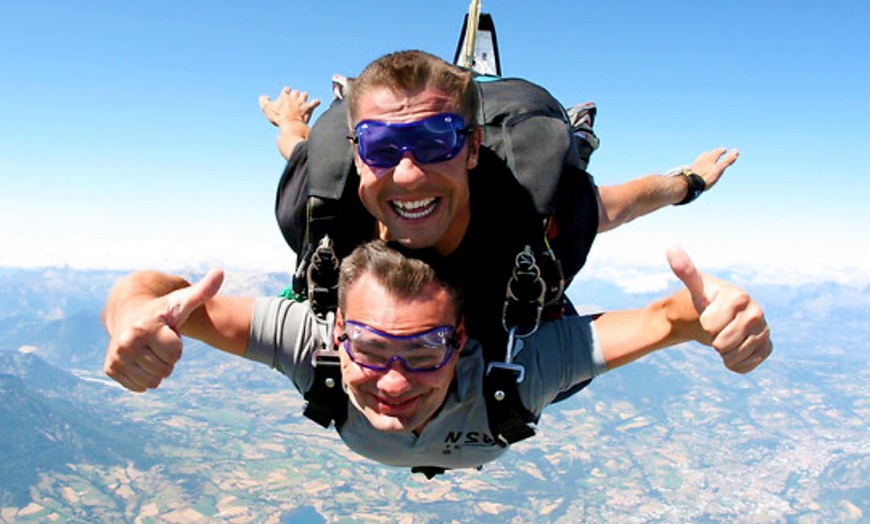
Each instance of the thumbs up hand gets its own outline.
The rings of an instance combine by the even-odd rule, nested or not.
[[[747,373],[762,363],[772,352],[773,346],[770,336],[770,330],[761,307],[746,291],[734,285],[698,271],[691,259],[682,249],[674,247],[668,250],[668,260],[673,272],[683,283],[690,293],[695,308],[699,315],[699,324],[707,339],[698,341],[715,347],[726,367],[734,372]]]
[[[132,275],[116,287],[112,295],[122,295],[123,299],[111,296],[103,317],[105,326],[110,338],[104,368],[105,373],[130,391],[141,392],[158,387],[162,380],[170,376],[174,366],[181,358],[183,344],[179,330],[193,312],[217,294],[223,282],[223,271],[213,269],[200,282],[156,297],[145,292],[137,294],[129,290],[136,274]]]

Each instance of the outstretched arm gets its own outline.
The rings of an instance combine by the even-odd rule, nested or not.
[[[619,185],[611,186],[602,186],[598,188],[599,208],[599,233],[607,231],[666,206],[680,202],[686,197],[689,187],[687,177],[683,176],[657,175],[646,175]],[[736,149],[726,153],[726,149],[721,148],[701,153],[691,166],[691,171],[704,179],[706,192],[714,186],[727,168],[737,160],[739,153]]]
[[[277,99],[273,101],[266,94],[259,97],[258,101],[264,115],[271,123],[279,128],[278,147],[281,154],[285,159],[289,159],[296,145],[308,138],[310,130],[308,123],[315,108],[319,106],[320,101],[316,99],[308,102],[308,93],[294,90],[285,86]]]
[[[770,330],[760,306],[746,291],[732,284],[699,272],[686,253],[679,248],[668,251],[669,262],[673,271],[687,288],[664,299],[656,301],[641,310],[609,312],[603,314],[594,321],[608,370],[627,364],[656,350],[692,340],[714,347],[720,355],[726,368],[739,373],[747,373],[759,365],[771,354],[773,347],[770,337]]]
[[[214,347],[240,356],[246,353],[254,298],[217,295],[223,280],[223,273],[215,269],[193,286],[180,277],[149,271],[134,272],[120,280],[110,293],[102,316],[103,322],[110,339],[104,366],[105,373],[128,389],[139,392],[158,387],[162,380],[169,376],[182,354],[182,335],[198,339]]]

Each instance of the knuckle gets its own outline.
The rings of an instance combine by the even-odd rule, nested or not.
[[[149,333],[148,329],[144,325],[137,323],[122,331],[118,336],[114,337],[114,341],[118,351],[122,353],[132,350],[136,345],[147,340]]]
[[[740,289],[734,294],[733,298],[733,302],[737,308],[744,311],[751,310],[760,309],[754,302],[748,292],[744,290]],[[752,307],[754,305],[757,307]]]
[[[180,340],[176,340],[165,344],[161,346],[160,359],[168,365],[170,366],[170,370],[171,372],[171,367],[181,359],[183,352],[183,347]]]

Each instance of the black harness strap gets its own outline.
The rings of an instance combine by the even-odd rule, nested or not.
[[[531,335],[538,327],[543,309],[543,303],[546,291],[546,285],[541,276],[541,272],[530,246],[526,246],[525,250],[517,254],[513,271],[507,285],[502,322],[506,331],[515,330],[515,336],[521,337]],[[512,353],[508,353],[505,359],[506,363],[512,360]]]
[[[332,422],[339,429],[347,418],[347,397],[343,389],[338,348],[333,346],[332,337],[337,300],[339,263],[334,251],[332,241],[328,235],[324,235],[305,266],[307,294],[310,306],[321,322],[326,331],[323,342],[323,347],[312,354],[312,362],[315,374],[312,386],[304,395],[306,405],[303,414],[324,427],[329,427]]]
[[[519,394],[518,384],[524,380],[525,370],[523,366],[513,363],[516,339],[528,336],[536,331],[540,321],[547,289],[531,248],[528,246],[516,256],[514,270],[507,285],[506,296],[503,312],[503,324],[508,333],[508,340],[504,361],[493,361],[488,364],[483,386],[491,432],[496,439],[506,445],[534,436],[538,418],[524,406]]]
[[[335,227],[334,224],[338,223],[338,213],[339,202],[335,200],[326,200],[316,196],[309,196],[306,202],[306,215],[303,248],[302,253],[298,253],[298,258],[296,270],[293,276],[293,291],[296,296],[309,296],[311,290],[310,283],[312,270],[316,272],[314,278],[318,278],[327,285],[333,284],[329,272],[332,272],[330,257],[335,260],[335,269],[336,273],[335,284],[337,286],[337,273],[338,259],[335,254],[333,243],[329,241],[328,250],[321,248],[325,240]],[[312,268],[313,258],[316,252],[320,252],[319,256],[327,258],[325,265],[321,268]],[[326,273],[321,277],[318,273]]]
[[[524,368],[515,364],[498,362],[493,362],[489,364],[483,386],[490,429],[494,437],[504,446],[535,436],[535,425],[539,419],[525,408],[519,395],[518,385],[524,378]]]
[[[328,235],[324,234],[312,256],[306,272],[307,288],[309,304],[316,315],[320,318],[324,318],[330,313],[337,311],[338,296],[339,261],[335,253],[331,239]]]
[[[315,370],[315,377],[312,386],[304,395],[306,405],[303,414],[325,428],[329,427],[333,422],[337,430],[341,427],[347,418],[347,396],[343,389],[340,368],[338,350],[331,347],[331,342],[329,342],[330,347],[316,351],[312,358]]]

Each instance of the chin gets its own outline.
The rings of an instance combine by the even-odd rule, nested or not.
[[[394,417],[372,412],[366,412],[365,415],[372,427],[381,432],[406,433],[410,433],[415,427],[411,424],[406,423],[414,421],[404,421],[401,419]]]
[[[418,234],[414,236],[405,235],[396,239],[399,243],[408,248],[415,249],[433,248],[437,243],[439,237],[435,237],[435,235],[428,235],[422,236]]]
[[[441,223],[429,217],[425,219],[417,221],[397,220],[390,225],[389,230],[393,238],[405,246],[411,248],[418,249],[434,247],[447,232],[447,228]]]

